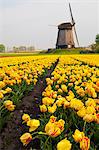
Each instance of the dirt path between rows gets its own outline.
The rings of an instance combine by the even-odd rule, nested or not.
[[[32,118],[38,118],[40,114],[39,105],[40,104],[41,104],[42,93],[44,90],[46,86],[46,77],[50,77],[59,60],[58,59],[56,63],[55,63],[53,68],[49,69],[47,75],[42,78],[40,78],[35,86],[33,91],[28,94],[28,96],[26,96],[22,99],[22,103],[20,105],[13,113],[12,118],[8,121],[6,126],[2,132],[0,136],[0,150],[30,150],[30,147],[32,147],[32,150],[40,150],[40,144],[38,139],[36,139],[32,142],[26,147],[23,147],[23,146],[19,139],[21,135],[25,132],[28,132],[28,130],[24,124],[22,126],[22,117],[23,113],[28,113],[31,117]]]

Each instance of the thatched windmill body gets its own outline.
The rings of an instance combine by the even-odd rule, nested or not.
[[[79,45],[78,39],[75,27],[75,23],[73,17],[71,7],[69,2],[69,7],[71,19],[71,22],[61,23],[63,24],[58,25],[58,33],[56,45],[56,48],[71,48],[75,47],[75,44],[73,35],[73,31],[74,31],[76,39],[76,40],[79,47]]]

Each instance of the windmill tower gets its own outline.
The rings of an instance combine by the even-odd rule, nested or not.
[[[56,48],[71,48],[75,47],[75,44],[73,35],[73,31],[74,31],[76,39],[78,45],[79,47],[79,43],[75,27],[75,22],[73,18],[71,7],[70,3],[69,2],[69,7],[71,19],[71,22],[61,23],[63,24],[58,25],[58,33],[56,45]]]

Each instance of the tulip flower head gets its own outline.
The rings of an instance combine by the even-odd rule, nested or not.
[[[80,142],[83,137],[84,137],[84,133],[79,131],[80,130],[76,129],[74,135],[72,135],[75,141],[76,142]]]
[[[24,114],[22,117],[22,119],[25,123],[26,122],[30,120],[30,116],[28,114]]]
[[[80,149],[83,150],[89,150],[90,146],[90,139],[89,138],[84,136],[80,142]]]
[[[4,103],[5,109],[6,107],[9,111],[13,111],[15,109],[15,105],[12,104],[14,103],[10,100],[6,100],[5,102],[4,100]]]
[[[25,146],[30,143],[30,142],[32,139],[32,137],[30,133],[24,133],[20,138],[20,139],[24,146]]]
[[[31,127],[29,128],[29,132],[35,131],[40,125],[40,121],[36,119],[32,119],[28,121],[27,122],[27,126]]]
[[[62,140],[57,144],[57,150],[71,150],[72,145],[69,140],[67,140],[66,138]]]

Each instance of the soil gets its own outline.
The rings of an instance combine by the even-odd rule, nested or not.
[[[34,141],[29,143],[27,147],[24,147],[22,143],[21,143],[19,138],[23,133],[28,132],[28,130],[24,124],[22,124],[22,119],[21,119],[23,114],[26,113],[30,115],[32,117],[30,118],[35,118],[37,119],[39,117],[40,113],[39,105],[41,104],[42,93],[44,90],[46,86],[46,77],[50,77],[59,60],[55,63],[53,68],[49,69],[47,74],[42,78],[43,77],[40,77],[37,83],[34,87],[34,89],[33,91],[28,93],[28,96],[26,96],[23,98],[21,103],[20,106],[17,107],[13,113],[11,118],[7,122],[6,126],[4,127],[2,133],[1,131],[0,140],[0,150],[30,150],[32,146],[32,150],[40,150],[40,141],[38,139],[32,140]]]

